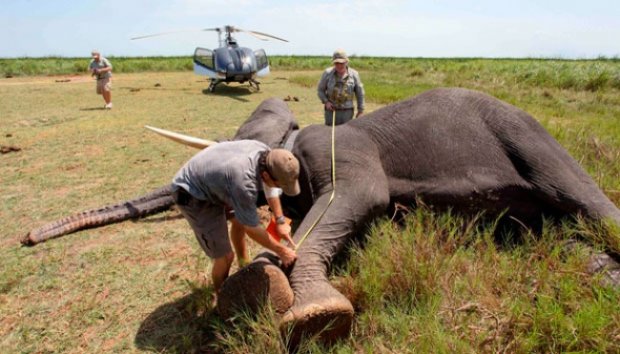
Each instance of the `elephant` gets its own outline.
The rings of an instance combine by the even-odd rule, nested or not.
[[[480,92],[456,88],[431,90],[410,99],[390,105],[334,128],[336,183],[334,200],[298,250],[298,260],[288,275],[278,274],[269,264],[269,257],[258,256],[253,267],[263,268],[272,281],[262,282],[265,292],[277,293],[275,309],[285,309],[280,326],[294,325],[293,337],[320,331],[326,339],[337,338],[349,331],[354,312],[351,303],[331,285],[328,279],[330,264],[354,234],[362,231],[367,222],[385,213],[392,204],[414,205],[419,200],[435,208],[473,214],[483,211],[491,217],[505,214],[504,218],[535,229],[541,226],[543,218],[576,215],[595,220],[610,219],[620,226],[620,210],[611,202],[582,168],[535,119],[520,109]],[[284,201],[304,218],[294,234],[297,243],[324,210],[332,193],[331,156],[331,127],[322,125],[312,125],[299,132],[292,151],[300,160],[302,193],[295,201]],[[221,290],[226,301],[219,306],[222,313],[242,302],[251,302],[252,293],[244,286],[256,278],[256,270],[236,273],[227,279]],[[293,294],[292,305],[284,295],[289,284]],[[258,114],[245,124],[262,118]]]
[[[395,203],[414,206],[421,201],[432,208],[473,215],[482,212],[491,217],[499,217],[536,230],[547,216],[558,219],[569,216],[580,216],[592,220],[604,220],[620,226],[620,211],[562,146],[529,114],[514,106],[481,92],[460,88],[438,88],[381,108],[340,126],[311,125],[300,130],[290,110],[284,101],[275,98],[265,100],[239,129],[233,139],[257,139],[272,147],[288,147],[299,160],[301,169],[299,178],[302,191],[299,196],[281,200],[288,213],[300,221],[293,238],[299,245],[297,262],[289,269],[281,270],[276,256],[267,251],[261,252],[252,263],[229,277],[223,284],[218,309],[227,318],[240,306],[254,306],[256,293],[267,296],[281,316],[281,328],[293,328],[293,341],[301,336],[321,332],[324,339],[331,340],[341,337],[350,331],[354,313],[352,303],[329,283],[328,274],[333,261],[353,236],[362,232],[369,222],[388,212]],[[604,266],[615,271],[615,283],[620,284],[620,267],[613,257],[606,257]],[[334,157],[335,181],[332,177],[332,152]],[[33,239],[27,235],[23,242]]]

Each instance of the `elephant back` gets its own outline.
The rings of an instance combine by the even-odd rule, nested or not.
[[[365,131],[378,147],[387,173],[396,177],[401,177],[411,180],[426,180],[445,176],[466,175],[473,165],[483,169],[493,160],[492,168],[499,174],[509,177],[506,171],[511,170],[512,162],[507,158],[503,145],[497,141],[497,130],[492,127],[502,121],[502,125],[522,125],[524,120],[538,124],[524,112],[517,108],[481,92],[458,88],[443,88],[431,90],[406,100],[387,106],[348,123],[352,128]],[[536,132],[545,132],[542,128]],[[550,139],[548,135],[543,139]]]

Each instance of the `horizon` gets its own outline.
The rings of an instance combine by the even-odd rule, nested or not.
[[[358,58],[363,59],[371,58],[384,59],[401,59],[424,60],[516,60],[567,61],[620,61],[620,55],[616,55],[612,57],[603,56],[588,58],[574,58],[552,57],[414,57],[394,56],[372,55],[359,55],[353,54],[348,56],[352,59]],[[6,57],[0,57],[0,60],[17,60],[24,59],[28,60],[47,59],[79,59],[90,60],[92,56],[67,56],[46,55],[42,56]],[[148,56],[140,55],[104,55],[102,52],[102,56],[108,58],[116,58],[120,59],[129,58],[184,58],[192,58],[193,54],[185,55],[152,55]],[[317,55],[293,54],[289,55],[283,54],[272,54],[267,57],[297,57],[330,58],[332,54],[324,55]]]

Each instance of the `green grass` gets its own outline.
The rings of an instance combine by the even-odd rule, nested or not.
[[[378,82],[388,86],[395,83],[404,88],[417,77],[430,75],[431,77],[439,75],[449,86],[460,85],[464,82],[475,84],[480,82],[524,85],[533,87],[597,91],[610,88],[620,89],[620,59],[574,60],[548,59],[494,59],[472,58],[449,59],[405,58],[361,57],[351,56],[351,65],[359,70],[382,74]],[[0,77],[10,77],[44,75],[66,75],[87,73],[89,58],[76,58],[49,57],[45,58],[28,58],[0,59]],[[109,57],[114,67],[114,71],[119,73],[191,71],[193,66],[191,57]],[[329,57],[309,56],[270,56],[270,64],[274,70],[320,70],[331,65]],[[386,77],[398,78],[395,81]],[[412,93],[404,89],[406,94]]]
[[[356,248],[345,275],[353,285],[353,296],[359,313],[353,342],[378,352],[386,343],[393,352],[544,352],[613,352],[620,349],[620,343],[616,339],[620,331],[615,324],[620,320],[619,290],[603,286],[583,272],[585,251],[564,252],[561,243],[572,232],[568,229],[548,226],[540,238],[527,237],[521,245],[499,248],[491,234],[492,226],[473,225],[470,221],[446,214],[436,215],[425,210],[417,210],[401,229],[386,221],[378,222],[371,231],[365,248]]]
[[[85,72],[87,58],[0,59],[0,145],[21,147],[21,151],[0,155],[0,353],[81,352],[213,352],[217,353],[282,352],[287,339],[280,337],[269,308],[254,316],[239,316],[234,326],[214,316],[209,300],[212,290],[208,280],[209,264],[185,222],[174,210],[139,221],[86,230],[31,248],[20,248],[18,238],[31,229],[69,214],[137,196],[166,183],[195,151],[161,139],[142,128],[147,124],[211,139],[230,137],[261,101],[269,97],[299,97],[289,105],[302,126],[323,122],[323,112],[316,96],[316,85],[329,57],[271,57],[273,71],[256,94],[239,85],[221,86],[215,94],[206,94],[207,80],[192,75],[190,58],[112,58],[115,69],[112,112],[101,110],[104,101],[94,93],[94,83]],[[333,282],[355,305],[356,315],[351,335],[328,349],[311,340],[302,343],[302,352],[356,353],[361,352],[619,352],[620,290],[606,287],[585,271],[586,248],[567,253],[559,244],[575,233],[592,240],[595,245],[620,250],[619,231],[608,235],[590,224],[547,226],[542,237],[526,237],[522,243],[512,246],[494,242],[490,235],[494,224],[473,223],[448,214],[435,214],[423,209],[412,212],[400,228],[383,219],[372,226],[364,246],[355,247],[348,261],[333,272]],[[587,171],[616,205],[620,205],[620,89],[617,84],[620,61],[613,59],[582,61],[553,60],[381,58],[351,57],[351,66],[359,70],[367,92],[368,111],[434,87],[459,86],[484,91],[526,110],[539,120]]]
[[[46,75],[71,75],[88,73],[88,65],[91,59],[89,57],[82,58],[47,57],[45,58],[28,58],[0,59],[0,77],[6,78],[11,77]],[[194,69],[191,57],[109,57],[115,72],[120,73],[159,72],[184,71],[190,71]]]

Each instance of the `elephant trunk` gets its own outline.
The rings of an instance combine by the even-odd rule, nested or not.
[[[31,231],[23,237],[20,241],[24,246],[33,246],[42,242],[84,229],[93,228],[123,221],[130,219],[136,219],[150,215],[169,209],[173,204],[170,185],[166,185],[138,198],[101,208],[84,211],[44,225]]]
[[[360,233],[369,220],[386,207],[382,202],[375,204],[367,200],[351,204],[346,202],[350,196],[345,194],[336,196],[336,201],[322,218],[320,223],[308,236],[297,252],[298,259],[288,278],[295,295],[293,304],[281,319],[281,331],[290,334],[289,344],[294,347],[305,337],[315,336],[325,343],[330,343],[346,336],[349,332],[353,322],[354,310],[352,303],[331,284],[328,277],[330,265],[334,257],[342,251],[353,234]],[[313,221],[319,208],[313,208],[296,233],[296,238],[305,231],[307,225],[306,221]],[[314,206],[323,205],[329,195],[323,195]]]

